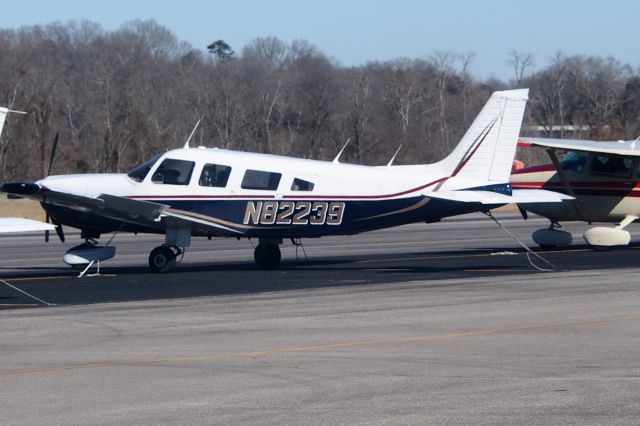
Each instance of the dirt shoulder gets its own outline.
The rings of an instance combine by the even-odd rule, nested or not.
[[[22,199],[8,199],[5,197],[0,197],[0,216],[6,216],[27,218],[41,221],[45,220],[45,213],[44,211],[38,202],[32,200]]]

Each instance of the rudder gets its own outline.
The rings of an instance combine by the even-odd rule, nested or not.
[[[489,181],[499,183],[508,182],[524,114],[529,88],[494,92],[452,153],[440,162],[451,176],[482,181]]]

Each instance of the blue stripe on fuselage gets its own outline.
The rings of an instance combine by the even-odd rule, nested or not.
[[[223,199],[154,199],[150,201],[167,205],[184,215],[192,215],[196,218],[210,221],[236,230],[246,237],[285,238],[319,237],[326,235],[337,235],[354,234],[370,230],[390,227],[417,222],[434,222],[446,217],[478,211],[478,204],[457,202],[420,196],[406,198],[379,200],[315,200],[310,198],[305,200]],[[247,221],[247,207],[249,203],[264,203],[266,202],[277,203],[281,212],[288,203],[296,203],[297,207],[304,203],[322,203],[322,206],[329,206],[333,203],[344,204],[340,224],[331,224],[326,220],[317,224],[268,223],[272,221],[254,220],[256,215]],[[82,229],[88,229],[103,233],[111,232],[121,228],[122,222],[104,218],[92,213],[81,212],[65,207],[45,205],[47,212],[62,224]],[[127,223],[121,230],[125,232],[162,233],[162,228],[156,229]],[[212,230],[211,235],[219,233]]]

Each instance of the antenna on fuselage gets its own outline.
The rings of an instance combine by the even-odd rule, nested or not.
[[[387,167],[390,167],[395,159],[397,155],[402,147],[402,144],[399,145],[399,146],[388,163],[387,162]]]
[[[348,145],[350,141],[350,138],[347,140],[342,148],[332,162],[332,163],[337,164],[339,164],[339,159],[345,149]]]
[[[194,127],[185,144],[183,147],[183,148],[188,149],[190,148],[189,143],[194,134],[198,127],[200,123],[201,119],[199,119]]]

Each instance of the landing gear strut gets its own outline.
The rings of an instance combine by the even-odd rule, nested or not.
[[[272,240],[260,239],[260,241],[254,252],[254,258],[257,265],[263,269],[274,269],[278,267],[281,259],[281,252],[279,248],[279,242]]]
[[[155,247],[151,252],[149,258],[149,265],[152,272],[170,272],[175,266],[177,256],[181,254],[181,249],[171,247],[166,245]]]

